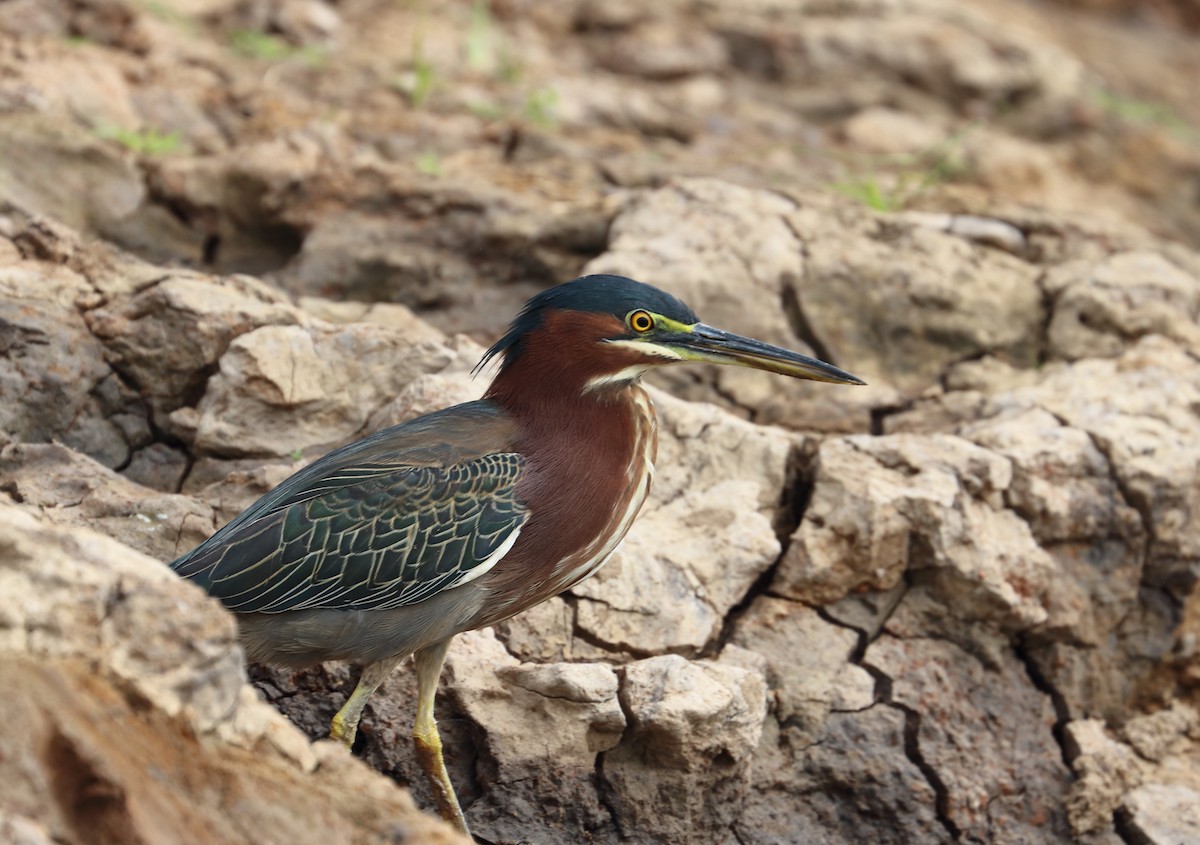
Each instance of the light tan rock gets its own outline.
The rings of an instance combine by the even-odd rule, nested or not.
[[[963,167],[968,168],[974,179],[995,192],[1002,191],[1016,201],[1039,205],[1053,205],[1063,202],[1062,197],[1071,195],[1072,187],[1053,153],[1042,145],[1006,134],[983,130],[965,135],[962,144]]]
[[[0,134],[0,170],[9,202],[30,214],[51,216],[76,229],[109,231],[117,229],[135,213],[147,196],[135,163],[115,142],[102,140],[95,132],[80,131],[77,121],[65,115],[35,116],[19,114],[5,116]],[[102,97],[92,86],[84,85],[89,101],[86,106],[90,109],[125,111],[121,105],[105,106]]]
[[[1078,92],[1085,74],[1079,60],[1045,40],[1017,31],[981,11],[950,2],[903,2],[882,4],[862,0],[840,7],[838,15],[830,15],[820,3],[805,3],[802,14],[780,15],[781,7],[775,3],[713,4],[709,20],[761,49],[776,72],[792,82],[819,78],[829,85],[856,79],[868,68],[905,78],[947,102],[1002,101],[1019,93],[1031,99],[1058,103]]]
[[[1066,806],[1072,829],[1078,835],[1101,830],[1112,823],[1113,814],[1126,795],[1141,784],[1143,775],[1135,755],[1131,749],[1107,736],[1103,722],[1099,720],[1083,720],[1068,723],[1065,727],[1065,736],[1072,758],[1072,767],[1078,779],[1072,786],[1066,802]]]
[[[0,809],[0,838],[12,845],[54,845],[49,832],[45,826],[34,820],[21,815],[11,813],[4,809]]]
[[[489,839],[510,839],[533,823],[552,831],[611,824],[594,785],[596,755],[614,748],[621,740],[627,722],[618,699],[618,679],[611,666],[595,663],[525,664],[510,656],[490,631],[465,633],[455,640],[448,662],[449,686],[467,715],[487,732],[491,771],[487,793],[470,807],[468,814],[472,827]],[[546,795],[555,795],[551,804],[544,800]]]
[[[827,440],[818,450],[815,487],[808,508],[780,565],[773,587],[784,596],[824,605],[858,588],[889,589],[909,570],[926,570],[955,614],[1019,630],[1045,624],[1056,614],[1077,614],[1078,595],[1051,600],[1052,592],[1066,588],[1052,559],[1038,546],[1026,523],[1004,507],[1004,494],[1012,482],[1012,465],[1000,456],[955,437],[898,435],[875,438],[855,437]]]
[[[992,409],[1039,405],[1071,426],[1087,431],[1111,464],[1124,496],[1148,521],[1151,531],[1144,578],[1147,582],[1173,590],[1186,589],[1195,578],[1195,570],[1200,557],[1200,536],[1190,528],[1200,510],[1200,491],[1194,483],[1200,471],[1200,438],[1196,437],[1194,408],[1200,400],[1200,368],[1192,357],[1164,338],[1147,336],[1114,359],[1085,359],[1066,366],[1049,367],[1037,384],[993,397],[988,403]]]
[[[383,302],[339,301],[313,296],[300,296],[297,303],[301,308],[326,322],[338,324],[355,323],[373,323],[403,330],[413,342],[444,340],[444,335],[428,323],[421,319],[409,308],[399,303]]]
[[[40,56],[23,65],[24,80],[38,92],[48,108],[62,114],[75,116],[101,132],[115,130],[135,131],[141,128],[140,120],[132,101],[130,86],[118,66],[108,61],[97,51],[85,50],[56,53]]]
[[[143,554],[167,561],[190,549],[211,534],[215,527],[213,511],[209,507],[186,496],[175,495],[142,487],[87,457],[57,444],[29,444],[13,443],[0,450],[0,488],[23,508],[37,514],[49,524],[87,527],[117,540]]]
[[[1006,414],[964,427],[965,436],[1012,461],[1014,479],[1005,492],[1005,503],[1028,523],[1036,539],[1068,576],[1087,591],[1090,601],[1077,603],[1078,617],[1071,624],[1065,638],[1101,648],[1135,605],[1144,562],[1145,530],[1140,515],[1125,499],[1108,460],[1085,431],[1062,424],[1056,417],[1041,409]]]
[[[1129,815],[1129,825],[1143,840],[1151,845],[1172,845],[1200,841],[1200,790],[1180,784],[1163,784],[1151,783],[1142,785],[1131,792],[1124,803],[1124,809]]]
[[[242,276],[217,281],[205,276],[176,273],[130,298],[88,313],[88,326],[106,347],[110,364],[139,388],[154,412],[158,426],[169,428],[168,415],[203,390],[209,375],[234,338],[263,325],[291,325],[305,321],[303,313],[286,302],[286,298],[257,280]]]
[[[946,131],[933,123],[912,114],[885,107],[871,107],[855,114],[843,124],[842,131],[848,141],[857,147],[870,152],[889,154],[918,153],[929,149],[946,138]]]
[[[997,355],[1024,368],[1034,364],[1043,313],[1035,268],[1011,255],[974,244],[948,233],[915,224],[884,240],[862,221],[847,227],[815,208],[800,208],[788,217],[806,251],[805,274],[794,283],[798,302],[825,349],[833,350],[838,363],[871,382],[879,374],[911,396],[927,387],[953,362],[986,354]]]
[[[1017,413],[1006,414],[966,426],[964,434],[974,442],[1009,459],[1012,463],[1013,480],[1005,490],[1005,502],[1027,520],[1037,539],[1044,543],[1096,536],[1116,525],[1138,521],[1136,512],[1122,502],[1120,491],[1113,481],[1108,461],[1085,431],[1062,424],[1055,416],[1039,407]]]
[[[674,654],[638,661],[623,668],[620,695],[623,709],[629,714],[631,729],[617,748],[605,754],[599,771],[612,790],[611,799],[629,841],[651,843],[692,835],[717,841],[737,814],[747,795],[753,754],[759,741],[766,712],[766,686],[762,674],[718,662],[690,662]]]
[[[1200,352],[1200,279],[1177,266],[1162,254],[1146,252],[1122,252],[1096,262],[1082,260],[1059,265],[1047,274],[1043,286],[1055,299],[1049,330],[1050,351],[1053,355],[1070,360],[1119,356],[1136,340],[1151,333],[1169,337],[1191,353]]]
[[[827,622],[813,609],[800,603],[761,595],[738,620],[733,641],[762,656],[766,663],[766,677],[775,697],[775,714],[781,723],[798,731],[803,737],[814,739],[820,735],[826,717],[832,709],[862,709],[870,704],[871,696],[864,703],[859,684],[866,672],[848,662],[858,645],[858,635],[850,629]],[[873,690],[874,684],[867,675],[868,690]]]
[[[1170,707],[1159,711],[1133,717],[1122,726],[1121,733],[1126,742],[1144,759],[1160,763],[1172,754],[1187,754],[1191,749],[1187,736],[1196,734],[1200,727],[1200,715],[1195,708],[1176,700]]]
[[[742,599],[756,579],[772,565],[780,551],[774,528],[790,455],[801,439],[780,430],[750,425],[714,407],[683,402],[657,392],[654,397],[660,420],[660,448],[650,498],[622,547],[598,574],[570,590],[578,598],[576,624],[593,638],[618,650],[697,652],[719,633],[725,614]]]
[[[728,62],[727,50],[724,42],[714,33],[699,25],[681,26],[676,21],[648,21],[625,31],[603,49],[597,57],[602,66],[617,73],[655,79],[669,79],[699,74],[721,72]]]
[[[221,358],[219,373],[211,379],[199,407],[196,448],[204,452],[225,456],[282,455],[318,444],[338,442],[361,431],[370,415],[422,373],[443,369],[452,359],[448,349],[438,342],[409,345],[402,333],[367,323],[339,327],[265,326],[235,339]]]
[[[419,814],[407,795],[339,750],[333,756],[314,747],[246,685],[234,621],[218,604],[153,560],[87,529],[49,525],[7,504],[0,504],[0,681],[9,692],[0,703],[0,764],[6,785],[1,830],[7,825],[35,841],[39,826],[55,841],[85,841],[98,835],[118,841],[232,843],[244,840],[247,831],[263,831],[262,841],[384,843],[399,824],[423,842],[463,842],[440,823]],[[37,820],[36,827],[13,820],[20,817]]]
[[[419,375],[408,384],[390,401],[373,414],[367,424],[367,429],[372,431],[401,423],[430,412],[481,398],[490,380],[490,373],[477,373],[473,370],[484,354],[484,349],[463,336],[455,336],[446,341],[453,357],[440,372]]]

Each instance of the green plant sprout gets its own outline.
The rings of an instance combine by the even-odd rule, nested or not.
[[[912,155],[877,158],[880,168],[872,167],[867,173],[856,169],[846,178],[833,184],[835,190],[878,212],[891,213],[905,209],[922,194],[934,186],[948,182],[962,175],[966,168],[961,153],[963,139],[978,124],[971,124],[924,151]],[[889,170],[896,170],[894,181],[889,186],[879,172],[883,165],[890,165]]]
[[[119,127],[105,127],[98,131],[101,137],[114,141],[135,154],[152,156],[166,154],[182,148],[182,136],[177,132],[164,133],[151,128],[132,130]]]
[[[232,48],[240,54],[251,58],[274,62],[290,59],[298,59],[306,64],[317,65],[326,58],[326,52],[324,48],[316,46],[297,47],[276,35],[253,30],[239,30],[232,33],[230,40]]]
[[[465,44],[466,63],[471,70],[483,73],[492,67],[494,55],[493,40],[493,22],[486,0],[475,0],[472,7]]]
[[[548,87],[533,89],[527,93],[524,101],[523,114],[527,121],[542,128],[551,128],[556,122],[556,112],[559,99],[556,91]]]
[[[1193,138],[1197,136],[1197,130],[1173,108],[1166,103],[1123,96],[1111,91],[1100,89],[1093,94],[1097,105],[1105,112],[1126,123],[1139,126],[1158,126],[1179,134]]]
[[[173,7],[170,3],[163,0],[135,0],[135,4],[151,16],[163,22],[177,27],[189,33],[195,34],[201,28],[195,19]]]
[[[435,152],[430,151],[421,154],[416,160],[415,165],[418,171],[427,175],[437,177],[442,175],[442,168],[440,156]]]
[[[396,80],[395,86],[406,94],[412,107],[416,109],[422,108],[428,101],[437,82],[437,75],[434,66],[424,55],[423,38],[419,33],[414,33],[411,50],[411,72]]]

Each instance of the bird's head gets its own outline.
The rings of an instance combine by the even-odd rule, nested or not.
[[[798,378],[841,384],[865,384],[860,379],[832,365],[786,349],[735,334],[701,323],[692,309],[672,295],[644,283],[613,275],[592,275],[552,287],[529,300],[506,334],[487,351],[477,370],[499,355],[503,359],[494,387],[509,379],[521,384],[552,379],[555,385],[590,392],[625,385],[654,367],[691,361],[748,367]]]

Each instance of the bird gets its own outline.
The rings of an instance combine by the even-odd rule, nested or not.
[[[246,660],[296,669],[340,659],[363,666],[356,688],[331,722],[330,737],[352,747],[366,702],[395,668],[411,654],[419,687],[412,735],[416,758],[431,783],[441,816],[469,836],[469,828],[446,769],[434,712],[436,690],[450,641],[459,632],[490,626],[563,592],[600,569],[618,547],[648,496],[657,450],[657,417],[640,377],[656,368],[690,361],[742,366],[801,379],[856,386],[865,382],[829,363],[707,325],[681,299],[650,285],[617,275],[589,275],[543,290],[528,301],[504,334],[486,351],[474,372],[496,362],[499,368],[482,398],[430,413],[337,448],[296,472],[191,551],[169,564],[176,573],[200,586],[235,614]]]

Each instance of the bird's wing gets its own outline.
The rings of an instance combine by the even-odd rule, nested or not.
[[[242,612],[278,612],[314,608],[367,610],[405,607],[478,577],[496,564],[512,546],[528,514],[514,495],[524,467],[524,459],[511,448],[505,423],[487,403],[472,403],[385,431],[329,454],[287,480],[191,553],[170,564],[177,573],[197,582],[231,609]]]

